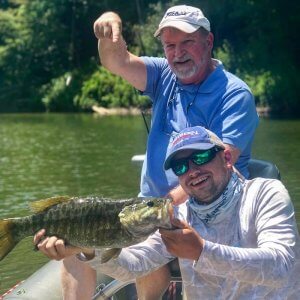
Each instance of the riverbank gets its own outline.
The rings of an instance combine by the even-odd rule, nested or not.
[[[257,112],[260,117],[270,117],[271,112],[271,108],[268,106],[266,107],[256,107]]]
[[[92,110],[99,115],[103,116],[112,115],[139,115],[141,112],[142,111],[138,108],[130,107],[132,108],[107,108],[101,107],[94,105],[93,107],[92,105]],[[270,117],[271,110],[270,107],[266,106],[268,107],[258,107],[256,108],[259,116],[262,117]]]
[[[113,115],[138,115],[141,113],[140,109],[136,108],[106,108],[97,106],[93,105],[95,106],[92,106],[92,110],[96,113],[102,116]]]

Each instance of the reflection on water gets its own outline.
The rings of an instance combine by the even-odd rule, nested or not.
[[[135,154],[141,154],[145,152],[146,132],[142,119],[138,117],[97,117],[85,114],[22,114],[18,115],[0,115],[0,200],[0,218],[26,215],[28,213],[27,202],[58,195],[96,195],[115,198],[129,197],[136,196],[139,188],[139,168],[131,163],[130,159]],[[289,190],[296,208],[298,222],[300,222],[300,187],[299,183],[300,173],[299,169],[300,165],[299,151],[300,147],[300,121],[284,121],[262,120],[256,136],[253,153],[254,157],[275,162],[281,171],[282,180]],[[0,294],[39,268],[47,260],[39,253],[32,251],[31,237],[20,243],[7,258],[0,262]]]
[[[146,135],[142,119],[137,117],[97,117],[85,114],[54,115],[50,114],[38,115],[0,115],[0,139],[1,143],[0,152],[0,218],[28,215],[28,202],[58,195],[82,196],[91,195],[96,195],[114,198],[129,198],[137,195],[139,188],[139,168],[131,163],[131,157],[137,153],[144,153],[145,149]],[[33,247],[30,239],[25,239],[0,264],[0,295],[11,286],[20,280],[26,277],[46,262],[45,258],[38,253],[32,251]]]
[[[272,161],[277,165],[281,173],[281,179],[287,188],[293,201],[296,211],[298,224],[300,228],[300,151],[300,120],[274,120],[262,119],[256,135],[253,147],[253,156],[257,158]]]

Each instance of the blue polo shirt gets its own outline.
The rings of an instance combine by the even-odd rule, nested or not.
[[[140,189],[140,196],[152,196],[157,197],[166,195],[170,189],[178,185],[178,180],[171,170],[165,171],[163,167],[170,140],[183,128],[200,125],[210,130],[219,136],[224,143],[234,145],[242,152],[235,166],[247,179],[249,174],[247,168],[251,153],[251,147],[258,122],[258,117],[253,96],[248,86],[240,79],[225,70],[221,62],[216,60],[217,67],[202,83],[185,85],[180,83],[169,67],[165,58],[142,57],[147,69],[147,85],[143,94],[149,96],[153,102],[151,128],[148,138],[146,155],[142,170]]]

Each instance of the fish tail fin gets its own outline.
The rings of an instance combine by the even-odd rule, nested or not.
[[[0,220],[0,261],[13,249],[18,242],[19,241],[14,240],[12,232],[12,228],[13,222],[11,219],[3,219],[5,220]]]

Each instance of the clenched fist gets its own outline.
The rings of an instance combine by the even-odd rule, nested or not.
[[[94,31],[95,35],[98,39],[102,39],[106,38],[112,40],[112,42],[117,42],[120,40],[122,31],[122,22],[120,18],[116,13],[112,12],[107,12],[103,14],[95,21],[94,26]]]

